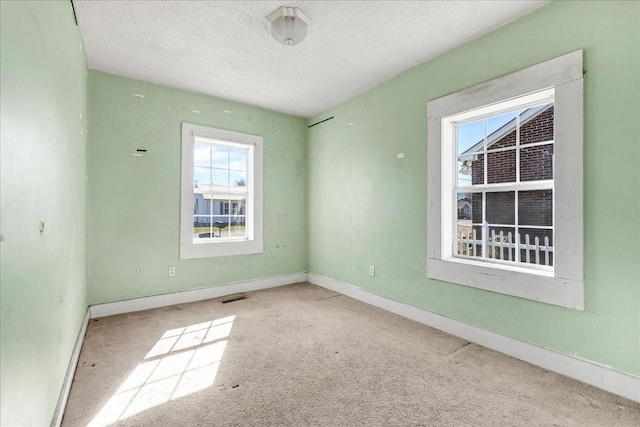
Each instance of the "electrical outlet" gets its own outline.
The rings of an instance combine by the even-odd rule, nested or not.
[[[369,266],[369,275],[372,277],[376,276],[375,275],[375,268],[372,264],[372,266]]]
[[[169,266],[168,271],[168,276],[171,277],[175,277],[176,275],[176,267],[174,266]]]

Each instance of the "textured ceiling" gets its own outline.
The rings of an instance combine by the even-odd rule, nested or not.
[[[544,1],[215,1],[122,1],[74,0],[90,68],[229,99],[301,117],[310,117],[406,70],[506,23],[542,5]],[[286,47],[273,40],[263,18],[282,5],[299,7],[312,21],[306,40],[295,47]]]

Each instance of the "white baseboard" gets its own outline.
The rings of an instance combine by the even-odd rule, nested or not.
[[[90,317],[90,310],[88,307],[85,316],[76,340],[74,347],[65,376],[59,397],[50,426],[53,427],[60,427],[63,417],[77,365],[88,325]]]
[[[94,318],[155,308],[210,299],[232,294],[270,288],[303,282],[308,278],[305,272],[293,274],[271,277],[232,283],[220,286],[202,288],[180,292],[147,297],[90,306],[88,308],[73,350],[58,401],[51,423],[50,427],[60,427],[63,417],[87,328],[89,320]]]
[[[334,291],[448,333],[554,372],[561,374],[634,401],[640,402],[640,377],[627,373],[614,370],[609,367],[558,352],[474,326],[403,303],[380,296],[348,284],[311,273],[307,273],[307,281],[311,283]]]
[[[307,279],[306,273],[302,272],[293,274],[236,282],[224,285],[196,289],[179,292],[101,304],[90,306],[91,318],[95,318],[150,309],[178,304],[188,303],[225,296],[232,294],[270,288],[303,282]]]

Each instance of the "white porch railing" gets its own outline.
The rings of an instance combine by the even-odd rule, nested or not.
[[[543,240],[536,236],[532,239],[529,234],[525,234],[522,242],[520,233],[515,233],[515,237],[511,232],[505,233],[501,230],[498,234],[492,229],[490,237],[486,242],[476,236],[476,229],[471,230],[465,229],[458,229],[457,243],[458,255],[474,256],[481,257],[483,244],[486,248],[486,258],[527,263],[531,263],[548,266],[551,265],[550,257],[553,252],[553,248],[550,244],[549,237],[545,236]]]

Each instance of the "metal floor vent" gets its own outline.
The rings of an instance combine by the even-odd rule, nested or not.
[[[247,299],[247,296],[243,294],[236,294],[238,295],[233,295],[226,298],[221,301],[224,305],[225,304],[236,301],[241,300]]]

